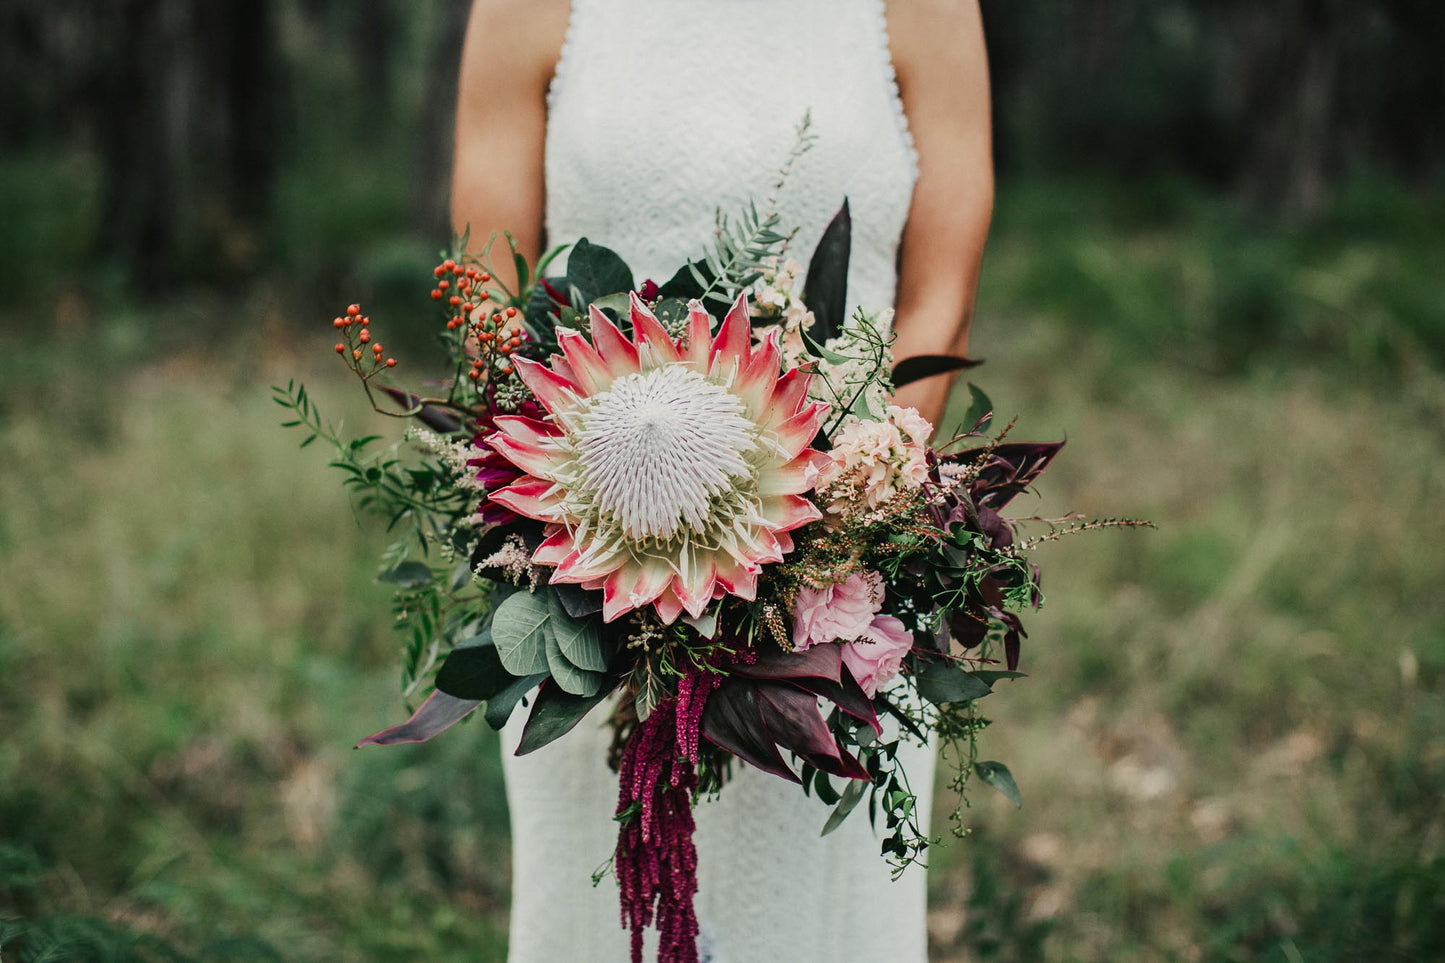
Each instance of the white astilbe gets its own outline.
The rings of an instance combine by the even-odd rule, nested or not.
[[[466,439],[448,440],[425,428],[414,425],[407,429],[405,437],[438,460],[453,479],[454,487],[465,490],[481,490],[484,486],[476,479],[476,471],[468,462],[482,457],[486,454]]]
[[[497,551],[478,562],[474,569],[474,575],[479,578],[483,577],[483,573],[492,570],[500,570],[511,583],[519,586],[526,582],[529,588],[535,589],[538,581],[538,573],[531,561],[531,555],[520,536],[513,535],[507,538]]]

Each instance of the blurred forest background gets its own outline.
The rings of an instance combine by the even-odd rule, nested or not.
[[[973,836],[938,850],[930,871],[934,960],[1428,960],[1445,957],[1445,329],[1445,6],[1432,0],[1050,0],[983,0],[994,71],[1000,190],[975,327],[976,379],[1026,436],[1070,438],[1037,510],[1151,516],[1158,533],[1107,533],[1050,544],[1042,556],[1050,596],[1023,655],[1030,678],[992,698],[985,753],[1008,761],[1024,790],[1022,811],[980,788],[967,815]],[[325,459],[279,429],[267,386],[303,376],[327,414],[364,429],[368,417],[330,361],[329,319],[341,303],[363,300],[400,355],[425,368],[426,333],[428,269],[444,239],[453,87],[467,0],[7,0],[0,8],[0,816],[0,950],[27,959],[504,959],[508,878],[506,815],[493,737],[471,724],[424,748],[350,753],[352,742],[400,713],[388,595],[369,565],[383,533],[356,524]]]

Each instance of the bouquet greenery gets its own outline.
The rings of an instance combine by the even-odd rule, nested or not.
[[[434,271],[448,374],[436,396],[422,396],[385,382],[395,367],[358,305],[335,319],[336,352],[358,377],[376,410],[410,422],[401,442],[343,438],[319,416],[302,386],[276,390],[294,425],[329,443],[359,505],[382,515],[399,536],[383,558],[380,579],[395,586],[397,619],[406,637],[403,678],[407,698],[426,696],[408,721],[363,740],[363,745],[425,741],[477,710],[497,729],[524,705],[520,755],[562,738],[591,712],[607,713],[614,727],[620,837],[613,864],[637,960],[646,926],[658,927],[661,961],[696,960],[694,804],[725,789],[732,767],[745,763],[793,782],[831,808],[821,827],[828,834],[867,797],[871,817],[886,829],[882,851],[900,873],[931,844],[897,748],[903,740],[935,741],[954,764],[955,831],[962,835],[962,793],[973,775],[1019,803],[1019,790],[1005,765],[979,759],[980,702],[1002,680],[1020,678],[1021,612],[1042,603],[1031,547],[1068,531],[1137,522],[1051,519],[1044,533],[1025,539],[1001,512],[1046,469],[1061,443],[1015,443],[991,428],[991,404],[976,387],[962,432],[931,448],[932,426],[915,411],[889,403],[893,388],[976,363],[942,355],[891,361],[891,317],[846,309],[850,222],[846,201],[823,235],[803,278],[772,213],[721,218],[709,253],[662,282],[638,282],[618,254],[584,239],[571,246],[563,274],[547,275],[561,247],[531,266],[505,238],[518,287],[504,285],[492,259],[498,238],[471,255],[464,237]]]

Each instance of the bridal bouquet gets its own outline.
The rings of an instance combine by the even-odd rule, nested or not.
[[[899,873],[930,845],[898,750],[901,740],[935,740],[956,764],[952,785],[961,794],[972,775],[1020,802],[1008,768],[978,757],[979,701],[1017,672],[1024,629],[1018,613],[1042,602],[1030,547],[1068,531],[1132,522],[1053,519],[1044,534],[1024,539],[1001,512],[1046,469],[1060,443],[1008,443],[977,388],[961,433],[930,446],[934,428],[914,410],[889,403],[894,387],[974,364],[943,355],[891,361],[889,317],[845,310],[850,225],[846,202],[811,257],[805,282],[773,214],[721,219],[710,251],[663,282],[637,281],[619,255],[583,239],[570,248],[565,275],[546,275],[558,248],[531,267],[507,240],[519,287],[503,285],[490,251],[468,255],[466,238],[433,271],[448,372],[429,395],[386,383],[396,366],[357,304],[333,320],[337,352],[380,411],[409,421],[401,440],[341,439],[296,384],[276,392],[296,424],[330,443],[360,506],[380,512],[401,536],[384,557],[380,579],[395,586],[398,621],[406,635],[405,692],[425,698],[408,721],[363,740],[364,745],[424,741],[477,710],[494,729],[526,711],[518,754],[534,753],[594,714],[613,725],[620,839],[612,865],[638,961],[644,929],[657,926],[661,961],[696,960],[694,804],[725,789],[732,769],[745,763],[794,783],[832,808],[821,829],[829,833],[863,801],[886,835],[881,848]]]

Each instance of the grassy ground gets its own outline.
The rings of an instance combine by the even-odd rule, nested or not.
[[[1444,386],[1436,353],[1445,310],[1432,285],[1441,242],[1418,229],[1415,210],[1361,191],[1319,232],[1263,231],[1223,205],[1166,187],[1124,200],[1059,187],[1005,194],[980,310],[975,353],[991,359],[975,376],[1005,414],[1022,414],[1018,436],[1070,438],[1029,511],[1148,515],[1160,530],[1078,536],[1042,549],[1049,605],[1031,621],[1022,681],[992,697],[985,752],[1008,762],[1025,792],[1021,811],[982,788],[967,816],[974,835],[937,852],[930,878],[935,959],[1427,959],[1445,952],[1445,655]],[[82,941],[161,941],[204,959],[504,959],[507,885],[506,817],[494,742],[470,725],[429,747],[351,753],[350,743],[398,714],[386,593],[368,580],[381,533],[356,525],[320,451],[296,452],[267,396],[270,383],[301,375],[325,409],[361,430],[366,417],[327,363],[325,335],[302,330],[259,289],[240,305],[204,301],[92,316],[48,301],[22,327],[57,333],[0,343],[9,363],[0,396],[0,914]]]

